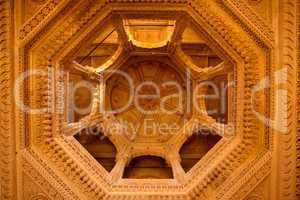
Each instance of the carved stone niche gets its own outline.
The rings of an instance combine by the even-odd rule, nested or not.
[[[38,170],[48,170],[55,187],[65,195],[71,196],[75,199],[93,199],[140,198],[147,197],[157,199],[161,198],[174,199],[215,199],[232,198],[249,178],[249,173],[255,174],[258,182],[269,173],[268,135],[270,131],[253,113],[253,109],[269,118],[269,112],[264,105],[270,102],[270,92],[267,88],[263,93],[251,93],[251,88],[257,84],[259,79],[272,71],[268,65],[268,46],[259,37],[244,30],[244,26],[217,1],[203,1],[151,2],[133,3],[109,1],[83,1],[70,2],[69,8],[53,19],[45,31],[39,33],[24,47],[24,70],[43,69],[43,73],[37,76],[30,77],[25,86],[24,100],[33,108],[44,108],[43,113],[33,114],[21,114],[20,118],[24,119],[24,126],[28,127],[23,143],[24,155],[30,154],[39,165]],[[192,89],[203,81],[225,72],[235,84],[229,92],[228,123],[223,125],[205,112],[194,112],[182,126],[187,133],[179,132],[159,142],[132,141],[123,135],[102,131],[108,137],[116,148],[116,163],[109,174],[72,136],[83,130],[97,125],[103,130],[110,124],[115,123],[118,128],[122,128],[117,122],[117,116],[99,112],[99,107],[103,106],[102,102],[108,91],[105,87],[115,70],[134,57],[149,57],[157,63],[163,55],[181,70],[191,69],[192,73]],[[180,164],[180,148],[187,138],[200,129],[193,126],[195,124],[204,123],[218,134],[224,133],[222,138],[192,169],[185,173]],[[68,102],[68,90],[66,85],[74,68],[90,80],[95,87],[91,109],[87,115],[79,117],[78,121],[71,122],[67,120],[66,102]],[[121,179],[124,169],[129,164],[131,159],[146,155],[161,157],[171,166],[174,179]],[[224,62],[209,68],[199,68],[190,55],[187,55],[180,44],[182,34],[187,21],[199,35],[203,36],[206,43]],[[170,37],[162,36],[162,40],[154,44],[138,41],[138,37],[130,37],[124,28],[124,19],[140,19],[176,21]],[[91,65],[78,63],[75,57],[82,48],[105,32],[117,32],[119,47],[112,47],[113,53],[105,56],[112,57],[106,61],[100,60],[101,66],[96,68]],[[158,103],[154,99],[142,102],[145,107],[150,108]],[[206,102],[202,99],[197,104],[205,107]],[[264,173],[259,173],[260,169],[265,169]],[[151,88],[145,91],[152,93]],[[65,73],[60,73],[63,68]],[[108,38],[102,37],[103,41]]]

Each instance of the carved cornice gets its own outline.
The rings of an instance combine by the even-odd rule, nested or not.
[[[56,16],[70,1],[71,0],[48,0],[46,4],[41,7],[38,12],[34,14],[34,16],[30,19],[20,28],[19,35],[19,40],[21,40],[28,41],[30,37],[32,37],[34,33],[38,32],[40,30]]]
[[[244,23],[255,33],[259,35],[261,39],[269,45],[274,46],[275,36],[274,32],[273,27],[269,25],[258,15],[249,7],[245,1],[237,0],[221,0],[222,4],[232,11],[234,15],[239,18]]]
[[[37,158],[37,154],[34,153],[30,150],[25,150],[22,154],[22,172],[24,173],[31,178],[34,182],[40,186],[43,191],[47,194],[50,199],[75,199],[79,200],[79,197],[77,196],[68,189],[68,186],[61,182],[53,178],[53,175],[50,175],[51,171],[46,170],[43,166],[39,164],[39,161],[35,160],[36,159],[32,156],[32,152]]]
[[[268,152],[262,156],[260,156],[248,163],[248,168],[247,168],[242,171],[240,171],[239,175],[238,175],[219,188],[216,197],[216,199],[224,200],[231,199],[229,200],[243,199],[266,177],[270,174],[271,170],[271,152]]]

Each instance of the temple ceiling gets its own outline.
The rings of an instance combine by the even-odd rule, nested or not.
[[[276,89],[287,88],[289,95],[296,87],[296,79],[290,74],[296,74],[292,38],[284,37],[285,32],[274,28],[274,11],[277,7],[267,0],[255,1],[214,1],[195,0],[149,1],[106,0],[86,1],[55,0],[41,1],[25,0],[15,5],[15,12],[19,12],[15,25],[15,41],[7,40],[17,45],[17,50],[8,55],[15,58],[15,76],[21,74],[14,88],[17,105],[13,107],[15,120],[10,122],[14,128],[2,126],[8,131],[19,130],[15,136],[16,156],[10,148],[0,167],[4,169],[16,163],[15,167],[1,172],[5,186],[0,182],[0,198],[3,191],[7,191],[5,200],[15,195],[22,199],[201,199],[273,199],[292,199],[297,187],[281,187],[277,194],[270,193],[275,173],[280,174],[276,183],[280,186],[296,184],[294,156],[290,152],[296,150],[294,133],[296,129],[294,96],[290,95],[280,104]],[[275,57],[287,55],[277,48],[277,30],[290,54],[283,59]],[[13,170],[17,171],[17,186],[13,188]],[[11,137],[0,140],[0,144],[11,144]],[[280,69],[276,64],[279,60],[288,70]],[[279,158],[286,159],[287,167],[278,162]],[[0,25],[7,26],[2,18],[0,13]],[[0,29],[0,39],[7,32]],[[293,3],[287,3],[284,8],[293,7]],[[6,1],[0,0],[0,5],[6,5]],[[9,56],[0,57],[0,63]],[[5,110],[1,103],[0,112]],[[5,40],[0,40],[0,45],[4,44]],[[274,170],[274,164],[280,166]],[[283,82],[284,77],[290,81]],[[0,151],[6,151],[4,146]]]

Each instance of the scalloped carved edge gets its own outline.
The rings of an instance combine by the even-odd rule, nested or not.
[[[287,69],[288,77],[287,86],[288,90],[287,121],[287,134],[279,134],[279,161],[278,165],[279,171],[279,183],[278,181],[279,197],[277,197],[281,200],[291,200],[296,198],[296,154],[291,152],[296,152],[296,140],[297,134],[296,125],[296,107],[297,97],[295,93],[297,89],[297,43],[297,0],[280,0],[280,21],[282,25],[280,28],[281,33],[282,33],[279,39],[282,47],[280,51],[281,55],[280,64],[282,67]]]
[[[12,97],[11,92],[12,82],[11,78],[13,70],[12,69],[13,64],[12,59],[13,55],[12,54],[13,49],[11,48],[13,39],[12,33],[12,11],[13,5],[12,1],[8,0],[0,0],[0,84],[0,88],[1,92],[0,99],[0,161],[0,167],[1,183],[0,181],[1,194],[0,199],[10,199],[15,198],[14,185],[14,178],[15,174],[14,169],[14,147],[12,122]]]

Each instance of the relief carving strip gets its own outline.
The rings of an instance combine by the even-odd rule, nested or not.
[[[49,155],[49,159],[56,165],[58,170],[62,171],[68,174],[67,176],[71,178],[73,182],[83,193],[90,198],[102,198],[104,193],[102,189],[99,184],[94,182],[92,177],[83,170],[81,168],[75,161],[71,159],[65,149],[61,147],[53,137],[52,132],[53,121],[50,113],[43,115],[42,124],[42,138],[38,141],[42,142],[42,151],[45,155]],[[86,11],[82,13],[82,10],[77,11],[77,14],[84,13],[84,16],[78,21],[72,18],[68,20],[67,19],[65,24],[61,26],[61,29],[69,31],[67,33],[63,31],[58,33],[58,35],[54,34],[53,40],[52,40],[42,48],[40,53],[41,57],[40,61],[39,66],[43,66],[46,68],[50,68],[52,64],[50,60],[53,56],[70,37],[77,33],[80,28],[88,23],[89,19],[95,15],[105,4],[93,4],[96,6],[94,8],[92,3],[87,2]],[[44,83],[48,83],[43,85],[43,92],[41,96],[44,106],[47,106],[50,100],[49,92],[47,92],[51,90],[51,77],[48,76],[43,78]]]
[[[69,0],[49,0],[45,5],[44,4],[40,10],[29,20],[24,24],[21,28],[19,32],[19,39],[22,40],[28,39],[27,37],[34,32],[38,31],[38,29],[41,29],[56,15],[71,1]]]
[[[273,47],[274,43],[274,33],[273,28],[269,25],[258,15],[243,1],[237,0],[222,0],[222,4],[227,7],[240,18],[245,23],[256,33],[267,43],[272,45]]]
[[[264,178],[270,174],[271,170],[271,154],[272,153],[268,152],[264,154],[266,155],[260,156],[252,162],[249,163],[247,168],[244,170],[231,181],[225,183],[223,188],[222,186],[216,197],[216,199],[224,200],[229,199],[231,200],[242,199],[246,197]]]
[[[15,198],[15,179],[14,181],[15,174],[14,167],[15,161],[14,144],[14,140],[12,124],[12,96],[11,94],[12,82],[11,78],[13,73],[12,67],[13,63],[13,48],[11,48],[13,45],[13,32],[12,30],[13,26],[12,15],[13,1],[7,0],[0,0],[0,84],[0,92],[1,90],[0,98],[0,157],[0,185],[1,193],[0,199],[10,199]]]
[[[299,198],[300,198],[300,125],[299,121],[300,117],[300,76],[300,0],[298,0],[297,3],[297,23],[296,27],[298,27],[297,30],[297,39],[298,37],[297,44],[297,48],[298,52],[297,57],[298,55],[297,62],[297,95],[298,93],[297,100],[297,121],[298,119],[297,126],[297,142],[296,140],[297,146],[296,145],[297,151],[297,157],[296,164],[297,162],[296,175],[297,178],[296,183],[296,197]]]
[[[296,89],[296,79],[295,75],[297,74],[297,48],[296,44],[297,40],[297,24],[296,20],[297,14],[297,0],[280,0],[280,8],[279,23],[281,26],[279,30],[280,32],[280,36],[279,40],[280,46],[280,64],[279,68],[287,69],[287,75],[288,79],[287,84],[288,95],[287,108],[287,113],[285,113],[287,116],[287,133],[278,133],[279,145],[278,172],[279,176],[278,181],[278,189],[279,193],[278,195],[278,199],[283,200],[295,200],[296,182],[296,154],[295,156],[296,148],[296,101],[296,97],[295,93]]]
[[[22,152],[22,171],[30,177],[47,193],[50,198],[55,200],[58,199],[75,199],[79,200],[79,199],[68,187],[68,186],[60,182],[56,179],[50,174],[50,170],[46,171],[46,168],[39,163],[40,161],[34,159],[38,159],[38,155],[32,152],[33,151],[29,149]],[[32,156],[35,155],[35,157]]]
[[[226,27],[224,20],[221,23],[220,19],[213,19],[213,15],[207,13],[208,8],[202,7],[202,9],[199,2],[191,5],[196,9],[199,14],[203,16],[204,20],[207,20],[207,24],[211,25],[214,28],[216,28],[216,31],[219,32],[222,37],[236,50],[238,54],[242,56],[246,63],[245,68],[245,73],[246,89],[245,93],[246,95],[245,100],[250,99],[248,95],[250,94],[250,89],[255,83],[257,81],[255,77],[257,77],[255,69],[255,65],[257,65],[256,61],[257,57],[253,49],[243,42],[239,41],[239,39],[234,37],[235,34],[230,32],[230,28]],[[246,138],[247,142],[243,139],[243,145],[232,151],[231,155],[227,164],[235,162],[238,166],[238,161],[231,158],[236,158],[242,156],[237,152],[243,152],[243,154],[246,154],[245,150],[248,149],[249,151],[249,147],[245,147],[257,139],[253,136],[256,135],[251,131],[256,129],[255,126],[255,118],[252,113],[250,109],[246,107],[244,110],[245,114],[247,117],[244,122],[244,126],[245,130],[244,133]],[[234,168],[234,164],[232,167]]]

